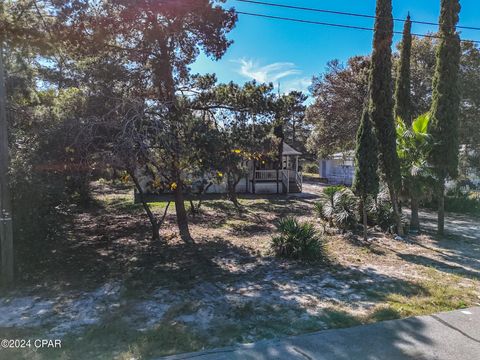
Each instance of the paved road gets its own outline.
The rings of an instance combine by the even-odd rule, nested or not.
[[[475,216],[452,213],[447,213],[445,219],[445,232],[448,237],[448,235],[467,240],[480,240],[480,218]],[[437,228],[437,214],[433,211],[428,211],[424,210],[419,212],[422,230],[435,233]],[[409,216],[410,213],[407,209],[406,212]]]
[[[165,358],[171,360],[185,359],[206,360],[233,359],[307,359],[330,360],[474,360],[480,359],[480,307],[462,310],[428,316],[416,317],[400,320],[387,321],[370,325],[360,326],[347,329],[332,330],[271,341],[262,341],[257,343],[197,353],[178,355]]]
[[[447,236],[451,236],[465,240],[480,240],[480,220],[478,217],[452,213],[447,213],[445,220],[445,232]],[[323,190],[327,185],[317,181],[305,180],[303,187],[303,192],[299,194],[292,194],[293,197],[299,197],[316,201]],[[424,209],[419,213],[422,231],[426,231],[435,234],[437,226],[437,215],[435,211],[428,211]],[[410,217],[410,210],[406,206],[403,212]]]

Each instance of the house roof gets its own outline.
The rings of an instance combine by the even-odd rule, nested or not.
[[[289,145],[287,143],[283,142],[283,150],[282,155],[290,155],[288,156],[302,155],[302,153],[296,150]]]
[[[355,155],[355,153],[352,149],[351,151],[341,152],[332,154],[330,157],[331,159],[338,160],[353,160]]]

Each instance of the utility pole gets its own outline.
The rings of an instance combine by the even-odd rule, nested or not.
[[[12,213],[9,183],[9,157],[8,136],[6,112],[6,102],[5,73],[3,59],[3,44],[0,38],[0,237],[1,259],[1,275],[2,283],[9,285],[13,282],[14,276],[13,245]]]

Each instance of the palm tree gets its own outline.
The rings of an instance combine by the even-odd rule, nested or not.
[[[428,126],[430,122],[430,114],[426,113],[415,119],[409,128],[401,118],[397,118],[397,124],[396,128],[397,136],[397,153],[400,160],[401,168],[402,182],[403,186],[402,191],[404,195],[410,198],[411,212],[411,228],[418,230],[420,226],[418,213],[420,200],[427,194],[433,179],[433,175],[430,167],[427,161],[427,155],[431,146],[431,138],[428,132]]]

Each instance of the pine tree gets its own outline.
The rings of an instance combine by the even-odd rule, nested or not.
[[[410,125],[412,121],[411,89],[411,74],[410,64],[411,58],[412,38],[411,31],[412,23],[409,14],[404,25],[403,36],[401,48],[401,53],[396,82],[395,93],[395,100],[394,117],[396,120],[399,116],[407,125]]]
[[[364,228],[364,240],[367,241],[367,217],[366,200],[369,195],[377,196],[379,187],[379,180],[377,172],[378,164],[377,141],[374,133],[372,124],[366,108],[363,113],[360,125],[358,129],[356,143],[355,166],[355,174],[353,186],[353,190],[357,196],[361,198],[361,206]]]
[[[433,82],[431,121],[429,129],[433,144],[429,157],[429,162],[433,167],[437,177],[438,215],[438,232],[441,236],[444,231],[444,201],[445,181],[447,177],[456,178],[458,170],[458,153],[459,149],[458,132],[459,98],[458,79],[459,67],[461,52],[460,39],[455,27],[459,20],[460,5],[459,0],[441,0],[440,29],[439,34],[441,39],[436,54],[436,67]]]
[[[391,0],[377,0],[371,71],[370,76],[369,91],[370,95],[369,112],[370,117],[375,127],[375,133],[377,137],[380,165],[384,178],[389,190],[396,221],[397,231],[399,235],[403,235],[403,230],[400,211],[397,198],[397,193],[401,184],[401,180],[400,165],[396,149],[396,133],[393,112],[392,75],[392,53],[391,49],[393,32],[392,4]]]

